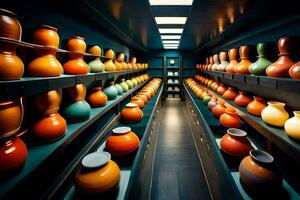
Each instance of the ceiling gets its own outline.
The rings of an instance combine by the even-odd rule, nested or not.
[[[153,6],[151,7],[148,0],[101,0],[81,0],[89,9],[89,13],[91,17],[98,17],[104,27],[113,34],[121,39],[135,49],[146,51],[149,49],[163,49],[158,28],[158,26],[155,22],[154,17],[159,16],[188,16],[180,42],[179,49],[190,50],[196,49],[221,33],[225,30],[250,8],[255,1],[239,0],[194,0],[193,5],[191,6]],[[163,26],[168,27],[168,25]]]

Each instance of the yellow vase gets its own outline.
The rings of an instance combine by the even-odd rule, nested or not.
[[[273,101],[269,101],[267,107],[262,110],[261,116],[263,120],[264,121],[268,124],[279,127],[283,127],[285,122],[288,120],[289,116],[289,115],[284,108],[285,104],[285,103]]]
[[[300,111],[295,111],[293,112],[295,116],[287,120],[284,125],[285,130],[288,135],[293,138],[297,140],[300,140]]]

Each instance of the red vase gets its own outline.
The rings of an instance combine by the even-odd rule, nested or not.
[[[227,89],[224,85],[224,84],[221,83],[217,90],[217,92],[219,95],[223,95],[224,93]]]
[[[217,101],[218,104],[212,108],[212,112],[215,116],[219,117],[224,113],[225,113],[226,108],[225,105],[225,101],[221,99],[218,99],[218,103]]]
[[[261,113],[264,108],[267,107],[267,104],[263,98],[256,96],[254,96],[254,100],[247,105],[247,111],[252,114],[257,116],[261,116]]]
[[[249,96],[248,97],[244,91],[240,91],[239,93],[234,100],[235,104],[241,107],[246,107],[252,100]]]
[[[239,128],[241,127],[241,123],[240,119],[237,114],[236,110],[233,108],[227,108],[225,111],[225,113],[221,115],[219,120],[222,126],[223,125],[224,127],[231,128]]]
[[[228,87],[228,89],[223,93],[223,97],[229,100],[234,100],[236,97],[238,95],[233,87]]]
[[[248,155],[249,155],[250,150],[254,149],[253,148],[251,145],[251,144],[247,137],[247,133],[245,131],[238,129],[234,128],[230,128],[226,131],[228,132],[222,137],[220,144],[221,148],[221,150],[230,155],[236,157],[244,157]]]
[[[298,62],[291,67],[289,71],[289,76],[290,74],[291,78],[296,79],[300,79],[300,61]]]
[[[290,77],[289,71],[291,67],[295,64],[294,61],[292,61],[289,55],[290,47],[290,39],[287,37],[282,37],[284,38],[280,38],[278,42],[278,48],[280,53],[279,55],[279,59],[274,63],[269,66],[266,70],[267,75],[271,77]]]

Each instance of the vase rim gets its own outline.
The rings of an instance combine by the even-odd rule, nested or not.
[[[85,156],[82,160],[81,163],[83,167],[91,169],[93,168],[97,168],[101,167],[106,164],[111,160],[111,154],[105,151],[98,151],[96,152],[90,153]]]
[[[80,36],[73,36],[69,39],[76,39],[85,40],[85,38]]]
[[[285,106],[285,103],[276,101],[268,101],[268,103],[267,101],[268,105],[276,105]]]
[[[131,108],[138,107],[138,105],[134,103],[127,103],[125,107],[127,108]]]
[[[243,130],[235,128],[229,128],[228,130],[227,128],[227,133],[232,136],[239,137],[245,137],[247,136],[247,132]]]
[[[36,29],[48,29],[56,32],[59,30],[57,28],[49,25],[42,24]]]
[[[112,132],[115,134],[121,135],[127,133],[131,131],[131,128],[129,127],[124,126],[122,127],[118,127],[113,129]]]
[[[5,14],[9,16],[14,17],[16,18],[17,16],[18,15],[13,12],[5,9],[0,8],[0,15],[3,14]]]
[[[273,156],[266,152],[267,151],[256,149],[254,149],[250,151],[250,155],[252,159],[261,163],[268,164],[270,164],[274,162],[274,160]]]

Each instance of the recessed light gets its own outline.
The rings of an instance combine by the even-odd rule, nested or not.
[[[156,23],[159,24],[185,24],[186,22],[187,17],[155,17]]]
[[[171,33],[180,34],[184,31],[183,30],[182,28],[159,28],[159,32],[162,33]]]
[[[161,39],[180,39],[181,37],[181,35],[161,35]]]
[[[188,6],[192,5],[193,1],[194,0],[149,0],[150,5],[173,5]]]
[[[165,44],[178,44],[179,42],[179,40],[163,40],[161,41]]]

